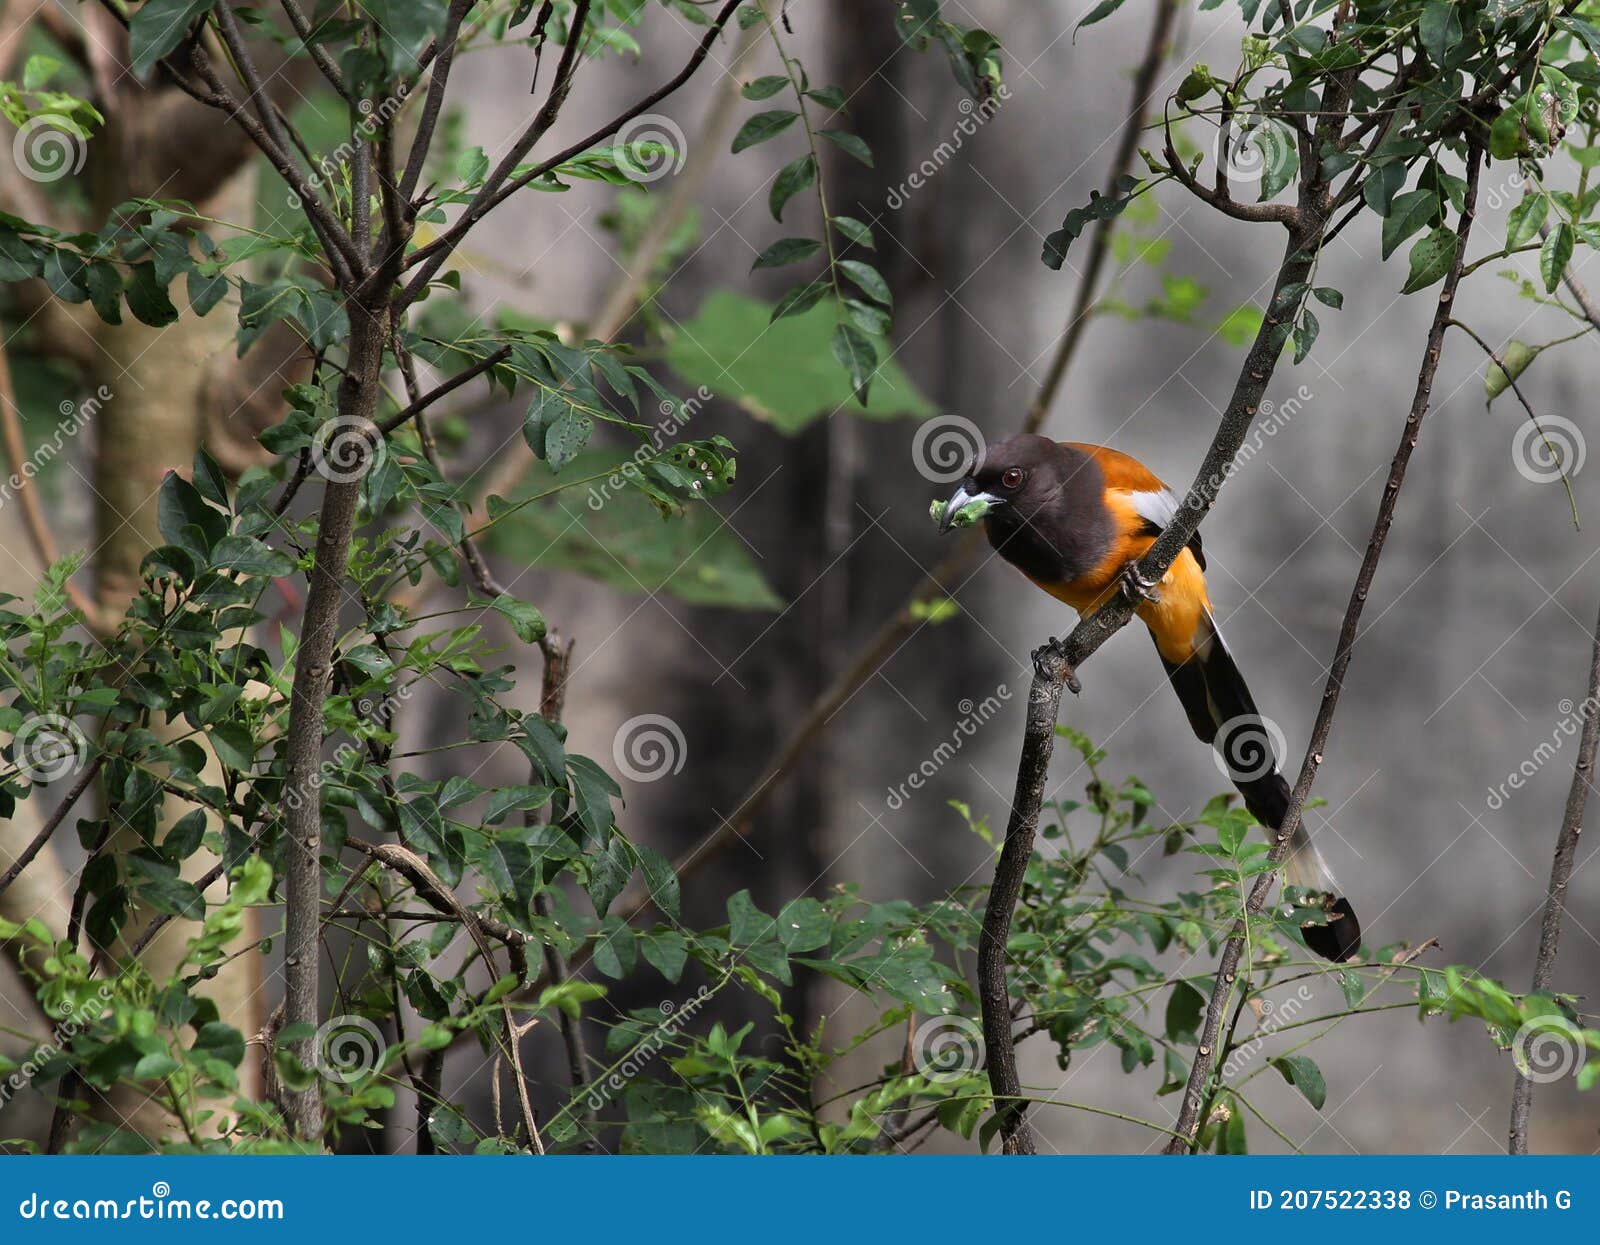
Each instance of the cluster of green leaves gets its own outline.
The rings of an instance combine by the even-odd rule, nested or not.
[[[1436,286],[1456,259],[1465,182],[1449,165],[1472,134],[1497,163],[1485,174],[1485,187],[1509,163],[1513,186],[1527,183],[1527,193],[1511,216],[1504,254],[1538,250],[1541,293],[1520,274],[1510,274],[1527,296],[1565,306],[1555,292],[1577,246],[1593,245],[1598,235],[1592,217],[1600,189],[1589,185],[1596,116],[1600,109],[1600,33],[1593,4],[1508,3],[1501,0],[1377,0],[1353,5],[1337,40],[1323,19],[1329,6],[1304,1],[1288,6],[1241,0],[1239,9],[1249,27],[1236,69],[1224,75],[1201,63],[1192,67],[1168,106],[1181,149],[1184,118],[1196,118],[1213,133],[1236,134],[1245,126],[1263,164],[1258,199],[1273,201],[1301,175],[1302,152],[1315,146],[1316,174],[1332,186],[1336,211],[1379,217],[1383,260],[1409,242],[1404,294]],[[1074,210],[1045,246],[1045,263],[1059,268],[1069,245],[1091,221],[1116,216],[1136,197],[1180,173],[1192,179],[1201,159],[1188,148],[1179,171],[1146,152],[1151,177],[1120,182],[1115,192]],[[1296,362],[1308,356],[1320,328],[1310,301],[1338,308],[1340,293],[1313,283],[1297,289],[1287,307]],[[1324,135],[1317,128],[1323,102],[1347,95],[1351,104],[1344,133]],[[1575,190],[1548,183],[1574,164],[1580,172]],[[1109,0],[1092,10],[1084,25],[1104,20],[1122,5]],[[1538,351],[1520,344],[1512,353],[1524,367]],[[1489,374],[1492,398],[1505,377],[1496,369]]]
[[[806,150],[779,169],[770,186],[768,204],[773,218],[780,222],[790,201],[805,190],[814,189],[821,216],[821,237],[787,236],[766,247],[754,260],[753,269],[775,269],[806,261],[824,252],[824,272],[789,289],[772,312],[772,320],[808,312],[826,296],[831,298],[837,312],[831,339],[832,353],[849,377],[858,400],[865,406],[878,365],[879,343],[891,327],[892,293],[878,269],[865,259],[846,256],[876,249],[871,227],[856,218],[830,212],[825,188],[819,179],[822,139],[870,168],[874,158],[866,141],[847,129],[814,121],[812,109],[844,120],[847,98],[839,86],[813,86],[802,64],[790,54],[774,21],[756,11],[754,20],[764,22],[785,72],[755,78],[742,89],[746,100],[767,101],[784,92],[794,106],[763,109],[747,118],[732,141],[734,153],[771,141],[800,121],[806,137]]]

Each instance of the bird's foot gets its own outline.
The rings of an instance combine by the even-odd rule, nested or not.
[[[1124,597],[1136,605],[1144,601],[1159,603],[1160,597],[1157,581],[1146,578],[1140,570],[1139,563],[1133,559],[1124,565],[1120,577],[1120,589]]]

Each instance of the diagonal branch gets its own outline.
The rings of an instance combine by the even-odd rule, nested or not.
[[[1594,764],[1600,741],[1600,620],[1597,620],[1586,694],[1581,710],[1584,719],[1576,765],[1555,847],[1550,881],[1542,917],[1532,988],[1536,992],[1547,991],[1551,987],[1565,910],[1566,889],[1573,871],[1587,803],[1593,787]],[[1513,1091],[1508,1151],[1512,1154],[1528,1154],[1529,1129],[1534,1083],[1527,1074],[1519,1071]]]
[[[1274,867],[1260,874],[1249,896],[1243,913],[1224,947],[1175,1129],[1177,1133],[1165,1152],[1178,1155],[1193,1149],[1202,1121],[1202,1113],[1217,1055],[1217,1041],[1246,940],[1247,922],[1260,913],[1297,827],[1323,757],[1358,634],[1360,619],[1374,579],[1423,418],[1427,413],[1455,294],[1462,276],[1469,234],[1474,220],[1483,152],[1476,138],[1468,140],[1467,183],[1455,255],[1440,291],[1413,398],[1378,509],[1370,539],[1347,604],[1327,682],[1304,759],[1286,814],[1276,831],[1268,859]]]

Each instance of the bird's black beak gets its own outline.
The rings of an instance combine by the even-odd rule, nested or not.
[[[947,533],[954,528],[973,526],[994,510],[1000,503],[1002,499],[979,489],[976,481],[969,477],[961,482],[954,494],[945,502],[934,501],[930,512],[938,526],[941,534]]]

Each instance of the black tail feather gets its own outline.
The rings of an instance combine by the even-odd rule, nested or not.
[[[1213,625],[1211,635],[1182,664],[1161,659],[1197,738],[1217,748],[1247,808],[1262,825],[1275,829],[1283,824],[1291,799],[1291,789],[1279,769],[1270,732],[1231,653]],[[1296,882],[1324,892],[1328,924],[1303,926],[1305,941],[1314,953],[1339,963],[1354,957],[1360,948],[1360,925],[1347,899],[1339,895],[1301,820],[1291,849],[1306,876]]]

